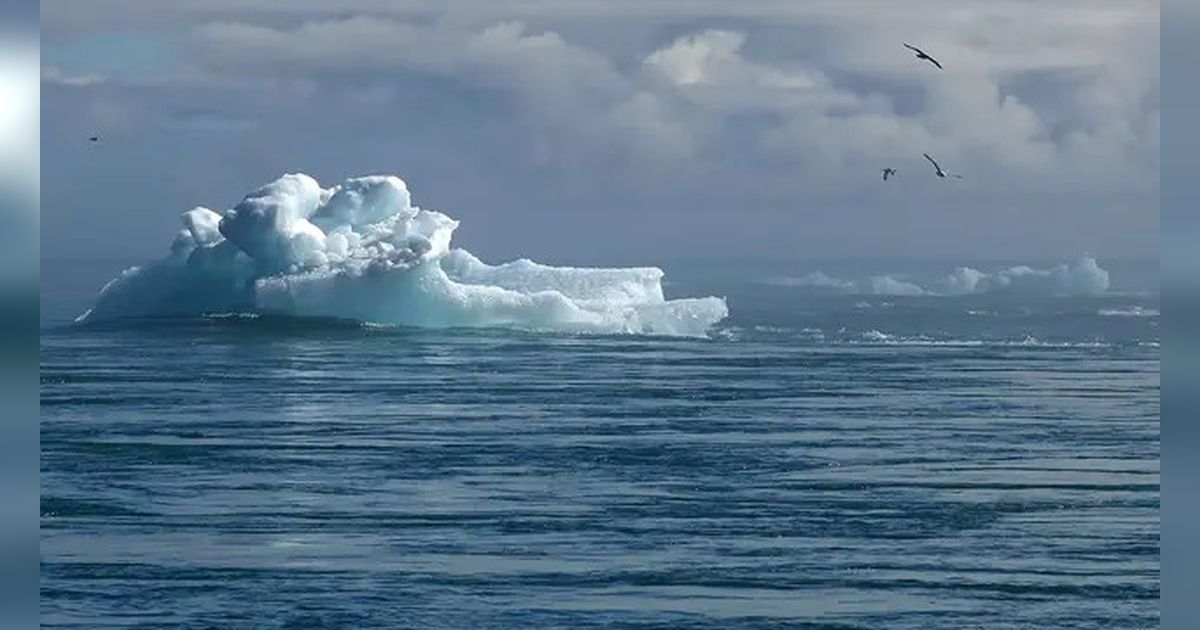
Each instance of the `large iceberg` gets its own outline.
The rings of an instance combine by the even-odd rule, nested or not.
[[[656,268],[581,268],[545,266],[525,259],[494,266],[486,264],[465,250],[451,248],[451,237],[459,223],[445,214],[413,206],[406,183],[395,175],[352,178],[330,189],[305,174],[288,174],[256,190],[223,214],[200,206],[182,214],[183,225],[164,260],[126,270],[102,289],[95,306],[77,319],[82,322],[119,318],[241,312],[340,318],[380,324],[428,327],[473,327],[496,326],[545,331],[700,336],[729,314],[723,298],[665,299],[662,288],[663,272]]]

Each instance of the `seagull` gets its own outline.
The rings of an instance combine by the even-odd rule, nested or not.
[[[917,59],[929,61],[939,69],[942,69],[942,65],[937,60],[920,49],[907,43],[902,44],[907,48],[915,52]]]
[[[944,178],[948,176],[958,179],[964,179],[961,175],[956,174],[952,175],[947,174],[928,153],[923,153],[924,157],[934,166],[936,175],[940,178]]]
[[[883,181],[887,181],[890,176],[894,176],[897,172],[895,168],[887,167],[882,170],[882,177]]]
[[[101,137],[97,136],[91,136],[90,138],[89,136],[89,141],[95,143],[99,141]]]

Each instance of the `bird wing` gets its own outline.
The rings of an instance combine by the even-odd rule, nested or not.
[[[939,165],[937,163],[928,153],[923,153],[924,157],[932,164],[934,165],[937,170],[941,170]]]
[[[937,67],[940,69],[943,69],[942,65],[934,58],[930,56],[927,55],[926,58]]]
[[[921,50],[918,48],[907,43],[903,43],[903,46],[913,51],[918,53],[923,54]]]

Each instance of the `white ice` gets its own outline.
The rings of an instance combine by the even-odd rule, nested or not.
[[[1039,269],[1026,266],[1014,266],[987,273],[970,267],[958,267],[938,281],[923,285],[894,274],[877,275],[859,282],[837,278],[818,271],[798,277],[775,278],[765,282],[777,286],[828,289],[850,294],[915,297],[920,296],[958,296],[982,294],[1010,294],[1026,296],[1092,296],[1105,294],[1109,288],[1109,273],[1090,256],[1082,256],[1072,261],[1045,269]]]
[[[373,323],[433,327],[499,326],[546,331],[700,336],[729,314],[723,298],[666,299],[662,290],[663,272],[656,268],[601,269],[546,266],[523,259],[499,265],[487,265],[464,250],[451,248],[451,237],[459,222],[442,213],[414,207],[405,181],[393,176],[355,177],[327,190],[306,174],[288,174],[250,193],[224,215],[199,207],[182,214],[182,228],[164,260],[127,270],[103,288],[95,306],[78,319],[84,321],[143,316],[183,316],[222,312],[249,312],[344,318]]]

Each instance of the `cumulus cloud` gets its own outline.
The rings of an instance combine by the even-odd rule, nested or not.
[[[1091,13],[1082,8],[1073,13],[1052,12],[1052,18],[1076,37],[1064,41],[1062,31],[1022,27],[1007,11],[988,17],[1022,43],[1018,52],[971,19],[960,19],[957,32],[944,28],[924,38],[947,62],[944,74],[915,63],[899,45],[893,24],[854,18],[830,27],[832,45],[807,58],[755,57],[746,52],[751,35],[734,29],[711,29],[685,34],[644,53],[639,69],[621,68],[607,52],[572,42],[555,30],[533,29],[518,20],[473,27],[454,22],[413,23],[377,15],[309,21],[292,28],[224,21],[201,24],[193,33],[202,60],[221,73],[307,73],[329,79],[333,73],[393,70],[435,74],[494,90],[511,98],[513,107],[562,142],[558,151],[584,151],[615,143],[630,156],[719,161],[733,150],[788,156],[815,168],[808,184],[821,185],[829,165],[849,170],[882,156],[930,151],[971,168],[979,181],[1022,176],[1060,187],[1079,178],[1085,163],[1094,188],[1097,167],[1121,174],[1147,152],[1139,144],[1155,141],[1151,120],[1157,83],[1156,64],[1133,66],[1118,51],[1145,57],[1150,52],[1135,44],[1146,23],[1127,12],[1093,9],[1100,17],[1078,23],[1066,18]],[[1073,71],[1077,81],[1053,87],[1070,95],[1045,100],[1018,92],[1024,75]],[[919,91],[923,106],[912,116],[901,113],[888,85]],[[870,90],[854,89],[854,79],[877,86]],[[1116,47],[1117,51],[1097,50],[1096,39]],[[746,138],[746,118],[754,121],[752,137]]]
[[[199,52],[214,70],[224,73],[276,73],[282,71],[333,80],[337,74],[393,70],[446,77],[492,90],[509,98],[511,107],[541,131],[560,141],[559,150],[571,141],[591,148],[616,142],[640,157],[682,158],[690,153],[690,138],[685,128],[675,122],[655,94],[638,89],[634,82],[617,71],[611,60],[595,51],[569,43],[553,31],[531,32],[523,22],[505,21],[474,30],[444,24],[416,25],[392,19],[360,16],[344,19],[310,22],[292,29],[228,22],[207,23],[195,28],[194,36]]]
[[[818,78],[803,71],[790,72],[746,60],[740,52],[747,38],[743,32],[710,29],[697,34],[681,37],[667,47],[654,51],[645,58],[644,65],[677,86],[717,86],[728,88],[739,85],[749,88],[759,88],[779,90],[805,90],[817,87]]]
[[[529,164],[530,185],[579,186],[575,196],[597,200],[619,189],[632,198],[612,211],[652,208],[663,213],[716,215],[722,208],[785,224],[784,206],[799,216],[824,212],[816,206],[866,206],[864,228],[840,232],[871,234],[876,243],[892,238],[903,212],[935,242],[956,221],[946,211],[1042,214],[1055,224],[1038,235],[1040,254],[1112,248],[1129,234],[1156,235],[1159,135],[1157,1],[1068,0],[1050,5],[1022,0],[967,0],[948,10],[940,0],[872,4],[872,11],[854,10],[837,1],[720,3],[704,1],[622,4],[620,12],[604,2],[466,2],[444,7],[422,3],[351,0],[334,12],[318,2],[271,3],[260,0],[162,3],[118,0],[104,10],[49,1],[43,11],[48,48],[105,27],[161,29],[179,49],[170,72],[156,73],[154,93],[127,77],[99,77],[86,68],[54,67],[42,73],[47,86],[97,94],[91,108],[144,107],[151,97],[173,104],[198,99],[206,110],[236,109],[236,120],[279,121],[261,135],[286,135],[283,126],[323,129],[354,144],[413,126],[430,130],[411,153],[452,154],[465,171],[485,174],[514,163]],[[948,187],[927,177],[924,150],[967,178]],[[899,45],[904,39],[920,44],[944,60],[945,72],[918,62]],[[1095,202],[1106,204],[1107,220],[1090,223],[1077,242],[1074,227]],[[885,188],[866,188],[885,162],[902,173]],[[1021,243],[1028,225],[1011,220],[1002,240]],[[1004,218],[989,217],[971,243],[985,242]],[[813,233],[811,239],[849,246],[853,238],[826,239]],[[384,120],[390,108],[419,115]],[[371,167],[399,157],[371,155]],[[359,122],[364,112],[377,117],[370,125]],[[216,117],[194,122],[207,130]],[[681,225],[679,215],[659,226]]]

